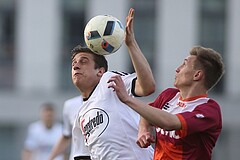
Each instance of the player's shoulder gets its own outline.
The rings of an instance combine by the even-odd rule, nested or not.
[[[208,103],[215,106],[219,106],[218,102],[215,100],[211,98],[209,98]]]
[[[171,100],[173,98],[177,95],[178,92],[179,94],[179,90],[175,88],[168,88],[164,90],[158,95],[157,100],[158,101],[163,101],[164,103]]]
[[[133,79],[136,79],[136,73],[130,73],[119,71],[108,71],[104,73],[101,79],[100,83],[104,83],[105,84],[112,76],[119,75],[121,76],[123,81],[125,82],[123,83],[128,82],[132,82]]]
[[[115,75],[126,76],[131,75],[133,74],[121,71],[111,70],[113,71],[108,71],[103,74],[104,77],[110,77]]]
[[[65,101],[64,103],[64,107],[75,106],[76,106],[76,104],[82,103],[82,96],[80,95],[75,97],[74,97]]]
[[[201,106],[205,107],[203,108],[207,110],[208,109],[212,109],[220,111],[221,109],[220,108],[220,104],[219,106],[218,102],[211,98],[206,98],[208,99],[206,103],[201,104],[200,106]],[[209,107],[206,107],[207,106]]]
[[[122,76],[126,76],[131,74],[126,72],[120,71],[116,71],[114,70],[110,72],[113,74],[114,74]]]
[[[214,99],[208,98],[207,102],[205,103],[203,103],[199,105],[194,109],[198,111],[196,112],[200,112],[204,114],[204,116],[214,118],[216,123],[219,122],[218,124],[221,126],[222,124],[222,115],[220,106]]]
[[[122,77],[123,81],[133,81],[131,80],[136,79],[136,75],[137,76],[135,72],[131,73],[120,71],[111,71],[112,74],[116,75],[120,75]]]
[[[39,120],[39,121],[32,122],[28,127],[29,130],[32,131],[36,131],[36,132],[42,129],[43,128],[43,124],[42,121]]]
[[[175,88],[168,88],[164,90],[163,90],[158,96],[155,100],[155,101],[149,104],[152,106],[156,106],[154,107],[162,108],[165,103],[166,103],[175,97],[179,92],[179,90]]]

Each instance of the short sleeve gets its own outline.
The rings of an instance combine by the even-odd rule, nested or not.
[[[182,129],[180,130],[181,134],[182,137],[193,134],[199,132],[205,132],[218,130],[222,128],[222,124],[221,113],[220,108],[218,104],[210,100],[211,101],[198,106],[191,112],[186,112],[177,114],[178,117],[181,122],[182,126]]]
[[[111,71],[116,74],[121,75],[121,77],[125,85],[127,91],[129,95],[133,96],[137,96],[134,91],[135,89],[135,84],[137,77],[136,78],[136,73],[131,73],[133,74],[117,71]]]
[[[136,95],[134,89],[135,91],[135,88],[136,78],[137,80],[136,75],[135,73],[131,74],[130,74],[122,77],[128,93],[130,94],[128,95],[136,96],[138,95]]]

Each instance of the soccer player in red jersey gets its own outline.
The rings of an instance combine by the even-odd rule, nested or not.
[[[211,160],[212,151],[221,132],[222,126],[222,119],[220,107],[216,101],[208,97],[208,92],[221,78],[224,72],[224,66],[221,55],[212,49],[199,46],[191,48],[190,55],[186,57],[181,65],[176,69],[176,73],[174,85],[177,88],[169,88],[163,91],[156,99],[156,100],[148,105],[127,95],[127,94],[122,83],[122,79],[118,76],[113,77],[108,81],[113,83],[109,83],[109,87],[113,87],[121,101],[126,104],[137,112],[142,116],[139,127],[139,131],[137,143],[141,147],[146,147],[155,142],[154,160]],[[156,129],[156,140],[153,136],[150,130],[154,126]]]

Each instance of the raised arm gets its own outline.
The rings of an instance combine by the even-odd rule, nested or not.
[[[126,18],[126,31],[125,42],[128,48],[129,54],[134,68],[137,75],[137,77],[135,89],[135,93],[139,96],[146,96],[154,92],[155,90],[155,81],[149,64],[138,45],[135,38],[133,26],[134,16],[134,9],[131,8],[129,11],[128,15]]]

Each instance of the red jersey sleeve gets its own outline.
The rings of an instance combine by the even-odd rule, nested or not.
[[[185,135],[190,135],[198,132],[205,132],[211,134],[213,134],[217,132],[220,132],[222,128],[222,121],[220,108],[218,104],[214,101],[211,99],[206,103],[202,104],[198,106],[191,112],[185,112],[177,114],[178,117],[182,124],[182,129],[180,130],[182,138],[183,137],[187,136]]]

